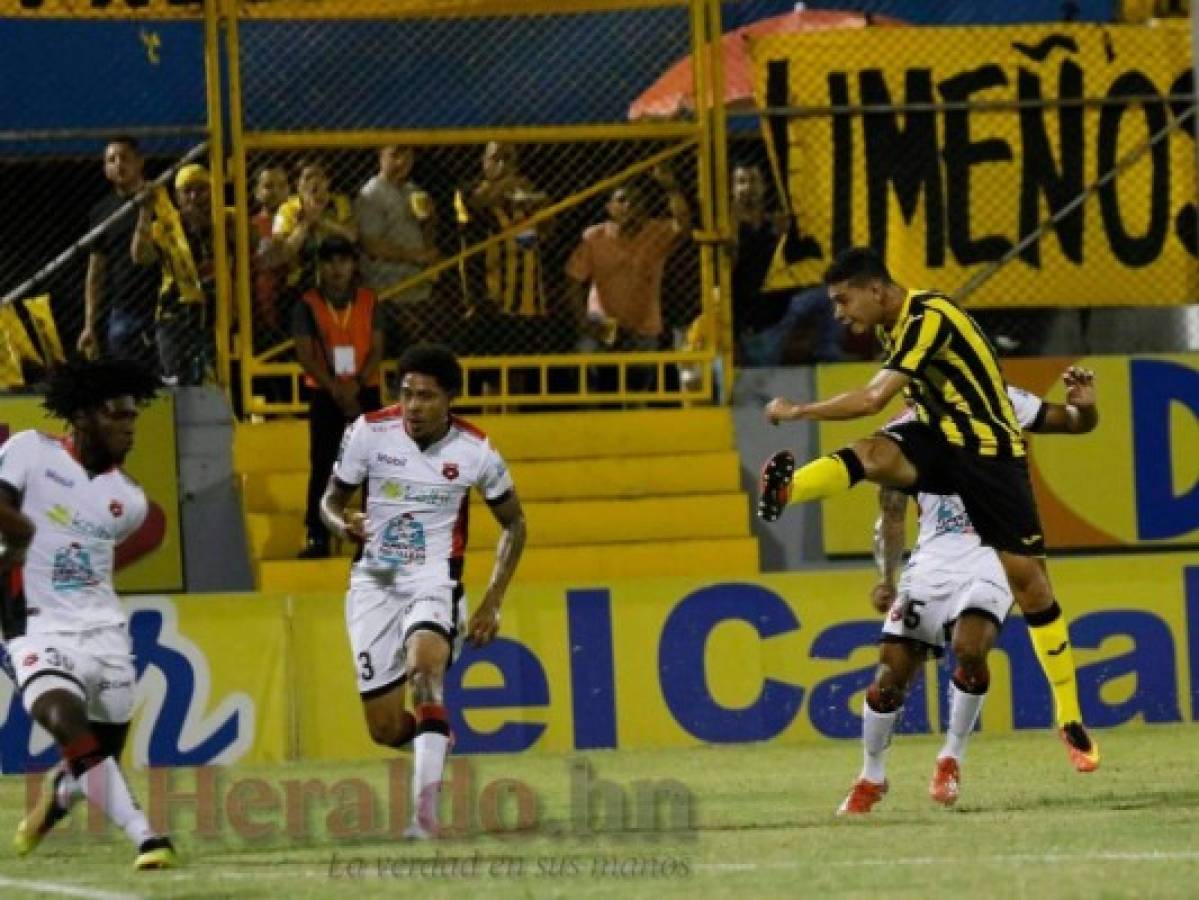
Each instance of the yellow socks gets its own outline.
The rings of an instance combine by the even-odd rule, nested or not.
[[[1067,623],[1058,604],[1055,600],[1049,609],[1039,613],[1024,615],[1037,658],[1050,684],[1054,699],[1058,728],[1070,722],[1083,722],[1078,698],[1074,658],[1069,640]]]
[[[797,470],[793,476],[790,488],[789,503],[800,503],[824,499],[846,491],[863,478],[865,473],[861,463],[856,454],[847,447],[831,455],[813,460]]]

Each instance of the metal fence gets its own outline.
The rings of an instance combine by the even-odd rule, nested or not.
[[[736,345],[740,364],[806,362],[871,353],[830,327],[826,306],[800,293],[843,245],[874,242],[904,281],[957,293],[1007,352],[1020,354],[1164,351],[1199,348],[1193,83],[1185,23],[1105,27],[1040,25],[1023,38],[985,27],[943,31],[885,27],[882,20],[840,31],[762,34],[741,44],[754,90],[734,106],[726,129],[723,104],[685,103],[669,119],[630,115],[660,75],[719,33],[789,12],[778,0],[427,0],[263,0],[183,5],[161,0],[130,10],[79,0],[2,7],[12,103],[0,139],[0,187],[11,211],[0,227],[0,373],[6,386],[34,380],[61,354],[101,348],[137,354],[178,384],[217,378],[244,414],[296,412],[305,408],[292,341],[296,312],[314,281],[314,238],[340,232],[358,240],[360,276],[381,296],[389,358],[415,339],[446,341],[466,359],[469,403],[485,407],[708,401],[715,392],[714,364]],[[665,229],[683,202],[690,222],[660,252],[661,285],[641,286],[637,310],[608,308],[591,298],[583,232],[609,220],[612,195],[625,189]],[[117,134],[135,137],[151,191],[114,187],[103,162]],[[748,242],[731,168],[762,173],[764,224]],[[700,53],[692,64],[700,98],[721,78],[725,55]],[[206,197],[198,174],[191,162],[211,169]],[[764,293],[753,281],[779,262]],[[221,50],[228,62],[223,85],[214,77]],[[52,72],[61,70],[73,90],[58,90]],[[136,249],[139,215],[147,231]]]
[[[160,246],[149,240],[140,264],[130,253],[142,199],[173,197],[173,178],[180,162],[205,162],[207,145],[219,140],[208,124],[219,121],[214,63],[216,19],[214,15],[133,23],[104,15],[86,0],[62,0],[46,8],[4,9],[5,105],[4,130],[0,132],[0,190],[8,212],[0,226],[0,324],[0,382],[9,388],[36,383],[63,354],[116,349],[158,368],[160,339],[173,344],[177,356],[200,359],[198,377],[217,377],[215,349],[202,354],[198,336],[173,328],[162,292],[164,261]],[[210,335],[216,324],[215,293],[211,290],[199,301]],[[212,228],[206,211],[196,219],[206,231]]]
[[[1196,261],[1194,98],[1189,22],[1098,28],[1059,23],[1000,30],[989,28],[915,29],[876,21],[857,31],[788,33],[759,37],[753,49],[760,77],[753,110],[730,118],[731,155],[771,168],[779,205],[794,217],[783,277],[773,283],[790,293],[814,282],[835,251],[852,244],[876,245],[905,284],[947,290],[973,311],[1006,354],[1027,355],[1199,350],[1199,266]],[[803,361],[809,346],[800,341],[796,356],[776,355],[771,362]],[[869,355],[870,346],[838,347],[850,355]]]
[[[718,333],[717,193],[723,181],[711,111],[672,122],[629,123],[627,104],[666,64],[687,55],[715,27],[717,4],[705,0],[498,4],[462,2],[377,4],[350,1],[300,7],[247,2],[230,23],[235,206],[252,211],[239,242],[241,317],[250,326],[238,352],[247,413],[302,409],[291,335],[320,274],[314,251],[331,234],[358,241],[360,274],[381,299],[388,358],[418,339],[446,342],[459,353],[469,374],[464,402],[477,406],[711,400]],[[636,253],[648,256],[639,279],[604,297],[602,249],[585,237],[628,215],[644,216]]]

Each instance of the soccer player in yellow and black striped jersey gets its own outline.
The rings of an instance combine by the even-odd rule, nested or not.
[[[915,409],[919,420],[938,430],[947,442],[985,456],[1016,457],[1025,456],[1024,442],[992,347],[971,317],[943,294],[908,290],[892,327],[879,326],[879,336],[887,355],[883,367],[910,377],[903,390]]]
[[[762,470],[759,515],[768,522],[778,518],[788,503],[820,500],[845,491],[863,479],[912,493],[959,494],[982,543],[997,551],[1015,598],[1023,612],[1037,656],[1053,690],[1059,731],[1077,771],[1092,772],[1099,764],[1099,748],[1083,727],[1067,624],[1054,597],[1044,557],[1044,539],[1029,476],[1024,443],[994,350],[976,322],[944,294],[907,290],[892,279],[880,255],[868,248],[851,248],[839,256],[824,276],[838,318],[859,334],[877,328],[887,352],[882,368],[866,386],[814,403],[795,403],[780,397],[769,402],[765,414],[772,423],[797,420],[850,420],[878,413],[902,391],[916,408],[918,420],[892,427],[796,469],[793,453],[784,449],[770,458]]]

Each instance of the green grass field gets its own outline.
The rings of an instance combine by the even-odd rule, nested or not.
[[[538,828],[503,837],[479,831],[463,838],[415,844],[384,836],[333,837],[325,831],[327,814],[351,795],[310,806],[309,824],[290,823],[307,837],[287,837],[285,809],[252,809],[238,824],[229,817],[230,801],[286,796],[286,779],[363,780],[383,807],[388,794],[388,769],[380,763],[237,767],[219,775],[217,795],[224,798],[216,837],[197,836],[192,813],[177,814],[172,824],[186,867],[173,871],[133,873],[131,849],[120,835],[88,837],[80,832],[50,839],[27,860],[0,853],[0,897],[374,897],[414,891],[416,896],[737,896],[745,899],[771,896],[1194,897],[1199,886],[1199,789],[1195,725],[1120,730],[1100,736],[1105,758],[1098,774],[1074,774],[1054,734],[977,735],[964,766],[962,799],[953,811],[936,808],[925,793],[938,743],[934,738],[897,738],[890,759],[891,793],[873,815],[843,822],[832,815],[859,768],[859,745],[763,746],[478,758],[468,761],[477,795],[499,779],[517,779],[538,799]],[[593,777],[616,783],[631,802],[638,782],[676,779],[691,793],[692,828],[581,835],[571,813],[572,769],[585,759]],[[9,835],[20,817],[25,782],[0,778],[0,830]],[[194,773],[174,773],[175,790],[194,789]],[[246,838],[246,828],[255,823],[276,830],[261,839]],[[134,788],[147,798],[147,780],[139,774]],[[475,812],[487,818],[487,802],[480,799]],[[511,802],[504,823],[511,824],[517,811]]]

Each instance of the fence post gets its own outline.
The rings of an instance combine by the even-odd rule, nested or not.
[[[225,191],[225,150],[220,57],[220,24],[222,0],[207,0],[204,4],[204,47],[209,156],[209,168],[212,186],[213,264],[216,302],[213,326],[216,358],[214,363],[219,384],[223,386],[227,397],[232,398],[232,389],[230,384],[231,306]]]
[[[254,353],[251,293],[251,264],[249,222],[250,203],[247,178],[240,49],[239,12],[235,0],[220,0],[225,7],[226,35],[226,49],[228,64],[231,161],[231,175],[233,179],[235,206],[238,213],[235,224],[236,256],[234,293],[238,307],[239,329],[238,337],[239,375],[237,390],[241,392],[243,416],[253,411],[252,380],[252,361]]]

